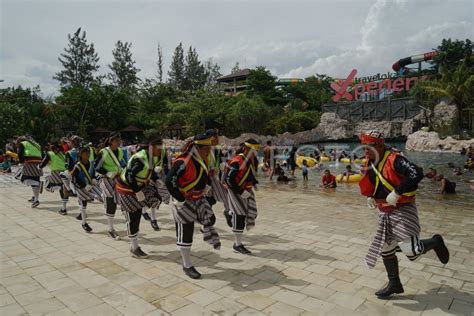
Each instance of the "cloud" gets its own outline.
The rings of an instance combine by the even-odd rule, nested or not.
[[[374,73],[390,71],[393,63],[398,59],[429,51],[438,46],[443,38],[453,38],[464,39],[473,37],[473,29],[472,16],[459,13],[471,4],[465,2],[447,3],[434,1],[429,3],[425,1],[400,1],[378,0],[370,8],[364,23],[360,30],[360,42],[352,48],[327,56],[315,59],[309,64],[299,66],[287,72],[282,76],[295,77],[303,77],[312,75],[316,73],[324,73],[340,78],[347,76],[352,68],[358,69],[358,75],[369,75]],[[457,13],[450,15],[441,13],[445,12]]]

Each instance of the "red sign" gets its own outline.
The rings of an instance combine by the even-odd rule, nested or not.
[[[333,96],[333,102],[338,102],[342,97],[346,100],[350,101],[354,99],[357,100],[362,95],[366,93],[371,94],[376,94],[384,91],[390,92],[409,91],[410,89],[417,80],[426,80],[428,76],[404,78],[400,77],[394,80],[390,79],[387,79],[379,81],[359,82],[353,85],[352,84],[357,73],[357,69],[353,69],[347,78],[341,83],[332,81],[331,86],[337,93]],[[352,85],[352,94],[346,89]]]

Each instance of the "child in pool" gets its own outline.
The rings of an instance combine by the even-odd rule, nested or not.
[[[308,169],[307,160],[303,160],[302,171],[303,179],[305,182],[308,181]]]
[[[347,177],[347,180],[345,181],[349,182],[349,180],[350,176],[356,174],[352,169],[351,165],[347,165],[346,167],[346,171],[343,174],[341,178],[340,182],[343,182],[344,181],[344,177]]]
[[[329,169],[326,169],[322,178],[322,185],[319,187],[324,188],[335,188],[337,187],[336,183],[336,179],[334,175],[331,174]]]

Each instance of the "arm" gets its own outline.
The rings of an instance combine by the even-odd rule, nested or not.
[[[19,142],[17,150],[18,158],[18,159],[20,163],[24,163],[25,159],[24,152],[24,146],[20,143]]]
[[[85,188],[86,184],[83,180],[83,179],[80,178],[79,173],[80,175],[79,169],[76,165],[72,170],[72,180],[76,187],[77,187],[80,189],[81,189]]]
[[[48,163],[50,160],[50,156],[47,154],[46,154],[43,159],[39,166],[40,169],[41,167],[41,169],[45,167]]]
[[[104,167],[103,169],[103,159],[102,152],[99,152],[96,157],[95,162],[95,168],[96,172],[102,175],[104,175],[108,172],[107,171]]]
[[[446,183],[445,179],[443,179],[441,180],[441,184],[440,193],[444,194],[443,193],[445,192],[445,187]]]
[[[177,183],[177,181],[184,171],[184,161],[180,160],[179,159],[172,167],[167,174],[166,177],[165,183],[168,190],[170,194],[171,195],[177,200],[181,202],[185,201],[185,198],[179,189],[179,187]]]
[[[405,180],[397,187],[395,189],[396,193],[400,195],[407,192],[415,191],[418,187],[418,183],[422,180],[423,176],[423,172],[422,168],[417,166],[409,161],[403,156],[398,156],[394,162],[394,167],[395,171],[401,175],[405,176]]]
[[[66,164],[65,166],[68,171],[72,172],[72,171],[74,167],[74,162],[72,158],[69,153],[66,153]]]
[[[229,187],[233,192],[237,194],[241,194],[243,191],[237,183],[236,181],[236,177],[239,171],[239,164],[238,162],[234,162],[230,165],[230,169],[229,172],[227,176],[227,181],[229,185]]]
[[[136,180],[136,175],[142,170],[144,165],[140,160],[141,159],[134,159],[132,163],[131,168],[126,170],[126,178],[130,186],[134,192],[139,192],[141,189]]]

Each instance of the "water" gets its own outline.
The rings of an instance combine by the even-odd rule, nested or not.
[[[456,153],[451,153],[441,152],[437,153],[411,152],[404,151],[405,148],[404,143],[395,143],[390,145],[392,145],[403,151],[404,155],[411,161],[423,168],[425,174],[430,166],[438,170],[438,174],[442,174],[448,179],[457,183],[456,189],[457,193],[453,195],[443,195],[439,193],[440,184],[424,177],[419,186],[417,197],[418,204],[422,203],[427,206],[439,208],[457,208],[460,212],[465,209],[474,210],[474,174],[464,174],[460,176],[453,175],[452,168],[447,167],[450,161],[456,166],[463,167],[466,157]],[[332,196],[335,198],[341,198],[341,202],[348,203],[364,203],[364,199],[359,192],[359,187],[357,183],[340,183],[335,191],[323,191],[319,189],[324,169],[330,169],[332,174],[336,175],[344,172],[347,164],[332,162],[323,162],[322,170],[310,169],[308,183],[303,183],[301,169],[296,169],[295,174],[297,178],[296,181],[292,181],[287,184],[277,183],[275,178],[272,183],[269,179],[264,177],[261,171],[259,177],[260,185],[270,190],[275,190],[283,192],[302,192],[316,196]],[[342,143],[324,144],[327,152],[332,148],[337,148],[338,153],[343,148],[348,154],[359,145],[355,143],[340,144]],[[358,151],[357,155],[362,157],[362,151]],[[308,153],[312,151],[309,148],[303,151]],[[286,175],[290,174],[290,170],[285,170]],[[358,167],[353,165],[353,169]]]

